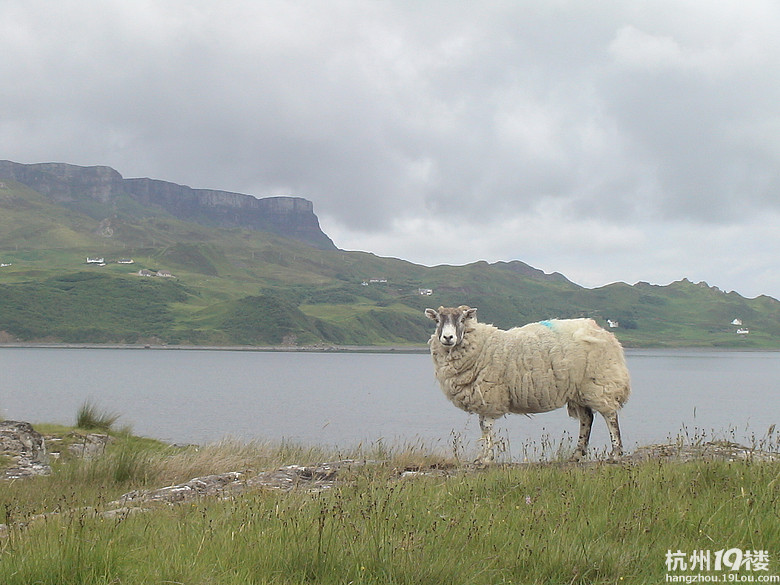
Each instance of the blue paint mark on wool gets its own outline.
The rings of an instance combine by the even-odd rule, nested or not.
[[[543,320],[545,321],[540,321],[539,324],[544,326],[550,329],[554,329],[554,325],[551,321],[547,320]]]

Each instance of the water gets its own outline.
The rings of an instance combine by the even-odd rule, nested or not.
[[[130,425],[135,433],[177,443],[209,443],[228,437],[244,440],[290,441],[349,448],[359,445],[420,443],[451,452],[454,442],[468,454],[475,452],[479,429],[477,418],[455,408],[443,396],[434,378],[428,354],[384,353],[309,353],[177,350],[24,348],[1,348],[0,359],[3,381],[0,390],[0,418],[72,425],[79,406],[88,398],[104,410],[120,413],[119,425]],[[749,444],[756,437],[761,438],[780,417],[780,353],[665,350],[628,350],[627,355],[634,393],[619,417],[627,450],[683,435],[734,440]],[[498,434],[508,443],[510,458],[533,456],[526,446],[575,438],[579,426],[563,409],[529,418],[513,414],[495,423]],[[610,441],[603,421],[597,414],[591,445],[604,451]]]

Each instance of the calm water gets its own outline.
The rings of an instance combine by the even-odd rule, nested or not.
[[[88,398],[102,409],[121,413],[119,424],[131,425],[135,433],[178,443],[208,443],[228,437],[323,444],[346,448],[381,441],[393,444],[421,442],[448,450],[455,438],[468,453],[475,449],[479,431],[477,419],[455,408],[443,396],[434,379],[428,354],[304,353],[183,350],[1,348],[0,418],[73,424],[77,409]],[[665,441],[686,432],[691,436],[699,433],[749,443],[752,436],[763,437],[771,425],[780,422],[780,353],[664,350],[632,350],[627,352],[633,387],[632,398],[621,413],[621,425],[627,450],[641,444]],[[564,435],[577,436],[577,422],[561,410],[528,418],[511,414],[497,423],[498,433],[509,442],[511,457],[523,457],[523,445],[542,443],[545,436],[557,444]],[[602,419],[597,416],[591,445],[603,450],[610,442]]]

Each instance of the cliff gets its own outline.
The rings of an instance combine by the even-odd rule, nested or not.
[[[332,241],[321,229],[311,201],[298,197],[273,197],[259,199],[250,195],[217,190],[197,189],[164,181],[146,178],[125,179],[114,169],[104,166],[84,167],[62,163],[42,163],[26,165],[7,161],[0,161],[0,178],[11,179],[28,186],[58,203],[70,207],[77,206],[80,210],[89,212],[89,201],[107,205],[123,197],[129,197],[152,212],[159,208],[179,219],[216,227],[237,227],[270,232],[301,241],[319,249],[337,249]],[[96,206],[97,217],[105,206]]]

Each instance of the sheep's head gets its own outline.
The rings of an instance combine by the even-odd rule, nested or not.
[[[454,347],[462,342],[465,330],[465,322],[469,319],[475,319],[477,309],[462,305],[456,308],[449,308],[441,307],[437,310],[428,308],[425,311],[426,316],[437,323],[436,333],[436,337],[443,346],[450,348]]]

